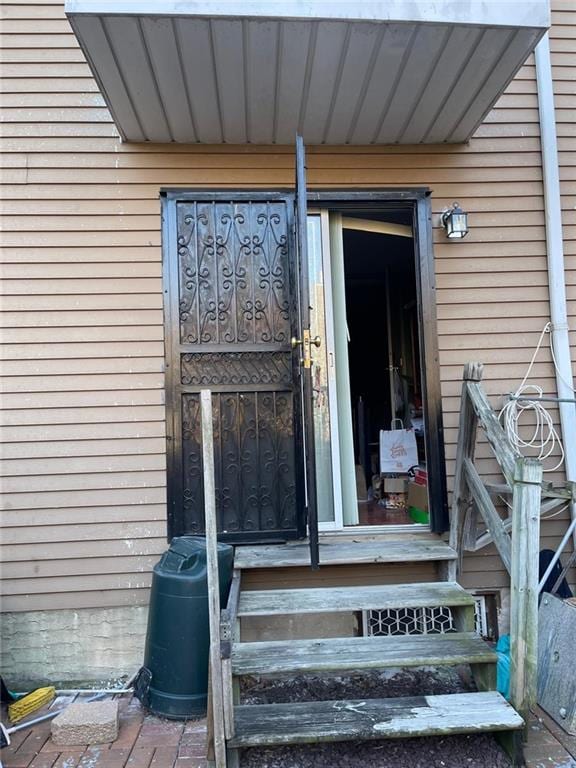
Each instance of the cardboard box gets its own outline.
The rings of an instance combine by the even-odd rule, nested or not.
[[[407,503],[408,508],[413,507],[419,510],[426,512],[428,511],[428,496],[427,487],[412,482],[408,482]]]
[[[405,493],[407,480],[403,477],[399,478],[383,477],[383,489],[385,493]]]

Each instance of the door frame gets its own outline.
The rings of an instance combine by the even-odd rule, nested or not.
[[[309,207],[340,211],[363,210],[374,206],[375,211],[382,212],[388,205],[399,204],[412,210],[413,221],[420,350],[425,428],[425,442],[429,479],[430,527],[433,532],[442,533],[449,529],[449,521],[439,360],[436,306],[436,293],[432,228],[431,191],[428,187],[406,188],[319,190],[308,191],[307,199]],[[175,527],[175,492],[177,486],[175,455],[182,445],[175,445],[174,436],[179,433],[174,430],[175,408],[175,374],[170,340],[174,331],[176,321],[172,314],[171,302],[166,300],[169,285],[174,284],[169,272],[177,269],[176,260],[166,258],[176,224],[171,217],[175,207],[166,204],[171,200],[223,201],[233,199],[251,201],[294,199],[294,190],[277,189],[267,192],[259,190],[217,188],[200,190],[167,188],[160,190],[162,209],[162,244],[165,352],[166,367],[165,378],[167,445],[168,536]],[[302,440],[302,426],[296,418],[296,440]]]
[[[428,490],[430,510],[430,531],[441,534],[449,529],[449,519],[442,406],[439,360],[432,225],[431,190],[426,187],[408,189],[354,190],[316,190],[308,193],[308,204],[315,209],[335,210],[343,213],[356,210],[366,214],[372,206],[375,213],[382,213],[388,207],[400,204],[403,209],[412,208],[414,235],[414,248],[418,315],[418,325],[424,413],[426,458],[428,469]],[[356,531],[355,526],[344,531]]]

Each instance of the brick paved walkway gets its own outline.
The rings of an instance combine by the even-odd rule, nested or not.
[[[53,744],[50,738],[50,721],[14,734],[11,746],[2,750],[1,756],[4,768],[206,768],[205,752],[206,720],[182,722],[169,721],[147,714],[136,699],[123,696],[120,700],[120,728],[118,740],[110,745],[69,748],[62,748]],[[569,737],[539,709],[537,717],[533,717],[530,727],[530,737],[526,752],[527,768],[576,768],[576,737]]]
[[[527,768],[576,768],[576,736],[569,736],[542,710],[537,707],[536,716],[532,717],[530,724],[528,745],[526,751]]]
[[[32,729],[14,733],[11,746],[2,750],[1,756],[4,768],[205,768],[206,720],[182,722],[164,720],[145,713],[139,702],[129,697],[119,697],[120,723],[119,737],[113,744],[84,747],[72,747],[64,748],[54,745],[50,737],[50,721],[40,724]]]

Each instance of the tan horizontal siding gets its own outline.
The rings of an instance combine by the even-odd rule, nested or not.
[[[162,388],[164,383],[163,376],[159,374],[128,374],[107,374],[53,375],[41,379],[29,376],[16,376],[6,379],[2,388],[2,392],[39,392],[68,390],[73,391],[92,391],[102,389],[132,388],[139,389]]]
[[[5,546],[5,562],[46,562],[74,558],[90,559],[94,558],[134,556],[148,555],[157,553],[165,541],[165,536],[161,535],[157,538],[147,535],[142,537],[133,535],[139,531],[130,530],[130,536],[125,538],[118,538],[116,530],[112,539],[79,540],[74,542],[73,551],[68,540],[63,540],[55,542],[47,542],[39,552],[35,538],[31,537],[33,543],[25,542]],[[82,509],[92,510],[96,518],[100,509],[111,509],[105,505],[101,507],[92,507],[86,506]],[[131,508],[114,506],[121,516],[124,509]],[[139,530],[141,534],[148,529],[140,525]],[[50,520],[50,510],[44,517]],[[67,510],[73,515],[74,509]]]
[[[89,506],[108,505],[116,503],[121,506],[140,503],[145,504],[154,504],[165,503],[166,495],[162,487],[146,487],[146,481],[134,482],[134,487],[86,488],[76,488],[66,491],[40,491],[33,493],[4,494],[4,503],[14,509],[27,509],[31,507],[37,507],[43,509],[49,509],[73,507],[84,504]],[[51,535],[59,541],[73,541],[83,538],[83,532],[85,540],[93,540],[89,526],[84,530],[72,522],[69,526],[58,527]],[[109,536],[124,536],[125,526],[118,522],[110,527]],[[156,531],[157,536],[162,535],[159,526]],[[18,542],[22,536],[22,530],[17,536]],[[72,476],[70,476],[70,486],[74,485]],[[30,537],[32,531],[27,531],[27,536]],[[38,543],[44,543],[44,539],[39,539]],[[162,529],[165,535],[165,523]],[[112,484],[114,480],[107,480]],[[10,543],[5,540],[3,544]]]
[[[66,184],[56,188],[48,184],[14,184],[10,182],[4,186],[11,199],[19,200],[56,199],[60,200],[121,199],[157,199],[159,191],[158,185],[141,183],[112,186],[104,184]],[[521,184],[501,180],[497,183],[479,182],[468,180],[466,187],[472,198],[483,197],[492,200],[493,210],[498,210],[497,205],[493,202],[494,198],[501,198],[535,196],[543,194],[541,182],[528,182]],[[439,199],[452,198],[462,190],[462,184],[448,182],[434,184],[434,191]],[[212,178],[211,183],[202,188],[235,188],[226,175]],[[245,182],[243,186],[247,189],[269,188],[269,184],[255,184],[247,167],[245,174]],[[575,194],[576,182],[567,181],[562,184],[564,195]],[[372,184],[364,181],[363,188],[382,187],[382,177],[380,183]],[[189,175],[187,184],[175,185],[176,187],[189,188],[194,177]],[[139,175],[140,179],[148,179],[149,173]],[[318,186],[312,178],[310,187]]]
[[[127,422],[150,420],[155,417],[159,421],[164,421],[164,408],[158,405],[155,409],[149,406],[134,406],[122,407],[115,404],[112,410],[108,407],[84,407],[80,415],[83,423],[90,423]],[[64,424],[77,423],[79,417],[77,407],[67,408],[46,408],[35,413],[26,408],[15,410],[5,410],[4,422],[7,426],[37,424],[41,423],[48,424]]]
[[[150,567],[166,542],[163,341],[159,188],[163,187],[268,189],[293,185],[293,156],[291,148],[122,144],[63,13],[63,5],[52,0],[5,2],[0,9],[5,39],[0,57],[3,78],[2,325],[5,418],[1,433],[6,514],[3,546],[6,611],[145,604]],[[441,371],[449,475],[453,471],[462,366],[471,358],[485,361],[486,388],[496,404],[522,380],[540,331],[549,316],[539,134],[534,61],[531,56],[467,146],[309,147],[309,184],[315,188],[425,186],[432,188]],[[552,43],[561,169],[570,313],[576,312],[576,140],[573,121],[576,108],[575,17],[561,2],[555,10]],[[466,560],[465,585],[498,589],[508,580],[492,548]],[[457,199],[469,213],[471,232],[463,243],[448,243],[437,226],[440,212]],[[383,569],[355,568],[347,572],[322,569],[316,579],[384,580]],[[547,345],[536,360],[534,375],[549,394],[556,389]],[[543,542],[553,546],[565,529],[565,514],[545,522]],[[480,441],[477,452],[480,469],[489,478],[499,477],[487,445]],[[415,580],[430,573],[398,568],[391,576]],[[293,569],[289,577],[297,584],[307,582],[311,574]],[[287,577],[277,572],[263,575],[269,584]]]
[[[87,70],[83,73],[87,76],[76,78],[47,78],[43,79],[39,77],[27,78],[22,76],[23,73],[18,73],[20,77],[9,77],[6,73],[0,85],[0,93],[5,94],[18,94],[22,96],[27,93],[34,94],[45,93],[53,93],[56,89],[61,93],[75,92],[82,93],[98,93],[98,87],[95,81],[91,79],[89,71]]]
[[[126,438],[120,437],[115,437],[111,439],[101,438],[75,438],[65,440],[56,436],[53,440],[37,441],[33,439],[3,444],[2,449],[2,455],[4,459],[15,458],[22,462],[24,468],[28,459],[35,458],[73,457],[92,456],[120,456],[125,454],[136,455],[151,453],[165,455],[165,440],[163,435],[148,437],[139,433]]]
[[[5,2],[0,8],[0,19],[56,19],[64,17],[63,9],[60,4],[54,2],[43,4],[38,2],[31,4],[13,1],[11,2]]]
[[[2,351],[2,359],[9,360],[24,360],[30,357],[34,359],[48,358],[59,359],[75,359],[85,357],[105,358],[110,357],[153,357],[157,358],[162,354],[163,346],[160,342],[126,343],[119,342],[115,344],[104,342],[91,344],[90,347],[80,344],[57,344],[7,345]]]
[[[76,295],[61,294],[45,296],[18,294],[11,296],[3,296],[2,301],[6,311],[34,312],[56,310],[77,310],[82,306],[82,310],[91,309],[153,309],[160,308],[161,297],[155,294],[133,294],[129,296],[110,294],[101,294],[96,297],[84,297],[80,301]],[[91,270],[87,269],[87,273]]]
[[[128,422],[116,422],[112,420],[110,423],[85,425],[78,423],[72,425],[48,424],[29,426],[4,426],[0,428],[3,443],[22,442],[54,441],[58,439],[67,440],[81,440],[106,439],[113,440],[121,438],[155,437],[164,435],[164,427],[163,422],[149,421],[142,421],[136,424]],[[113,419],[112,409],[109,416]]]
[[[79,247],[49,247],[27,248],[18,247],[2,249],[0,257],[4,263],[38,263],[42,262],[54,264],[63,263],[82,262],[117,263],[125,261],[154,261],[158,262],[159,256],[159,246],[142,246],[138,247],[124,246],[103,249],[89,246],[81,246]],[[26,202],[18,200],[13,202]]]
[[[108,457],[99,456],[85,457],[39,459],[35,460],[31,459],[26,462],[26,477],[36,476],[37,483],[42,475],[62,475],[75,474],[80,475],[100,473],[113,474],[129,471],[145,473],[166,470],[166,457],[162,455],[127,455],[122,457],[116,457],[112,460]],[[2,475],[6,477],[22,477],[22,462],[18,460],[3,460]],[[87,422],[97,423],[100,419],[95,420],[88,415]],[[138,415],[136,414],[128,420],[138,421]],[[58,414],[54,417],[49,411],[48,418],[58,419]],[[63,422],[55,421],[55,423],[70,423],[65,420]],[[114,413],[114,418],[122,418]],[[64,416],[70,417],[71,413]]]
[[[158,145],[151,143],[129,143],[119,144],[115,140],[104,137],[89,138],[78,135],[71,136],[69,140],[56,138],[46,143],[24,136],[18,136],[3,140],[3,150],[7,152],[27,152],[37,154],[46,152],[55,153],[72,152],[113,152],[117,157],[135,155],[159,154]],[[538,137],[527,135],[515,138],[505,137],[493,138],[489,136],[475,138],[474,142],[460,145],[418,145],[407,148],[401,145],[392,145],[382,146],[379,150],[382,156],[411,154],[432,155],[440,154],[457,156],[481,154],[486,151],[509,152],[520,153],[540,150]],[[240,148],[229,145],[207,146],[202,145],[174,144],[170,150],[175,156],[193,154],[200,156],[207,154],[218,158],[220,167],[226,162],[233,162]],[[269,147],[255,145],[250,147],[250,152],[268,156],[286,155],[291,156],[291,148],[283,146]],[[310,158],[328,154],[332,151],[329,147],[318,146],[309,148]],[[367,149],[362,147],[354,147],[353,152],[357,156]],[[4,81],[4,89],[15,81],[8,79]]]
[[[551,31],[551,50],[556,51],[571,51],[572,68],[564,67],[562,62],[553,58],[553,71],[556,112],[576,114],[576,50],[575,46],[576,16],[576,7],[568,13],[563,3],[555,2],[553,6],[553,17],[554,25]],[[573,299],[575,295],[573,288],[576,283],[576,232],[574,214],[576,210],[576,190],[568,186],[570,180],[574,178],[574,169],[573,144],[560,139],[559,144],[559,158],[560,174],[563,197],[563,210],[562,214],[566,276],[568,295]],[[570,301],[568,305],[569,326],[574,330],[576,326],[576,302]],[[574,376],[576,376],[576,338],[573,332],[570,335]],[[576,136],[575,124],[572,124],[572,142]]]
[[[554,2],[553,7],[553,27],[550,34],[552,51],[563,52],[562,56],[570,56],[572,63],[571,67],[563,67],[563,61],[553,58],[553,72],[556,112],[576,114],[576,6],[568,10],[562,2]],[[562,215],[565,257],[566,277],[569,287],[569,295],[574,296],[572,288],[576,283],[576,230],[574,226],[576,207],[576,198],[575,191],[567,188],[567,181],[574,178],[575,164],[571,144],[559,143],[559,163],[562,188],[565,195]],[[572,329],[576,328],[576,303],[570,302],[568,307],[569,323]],[[572,332],[571,341],[573,370],[576,377],[576,339]],[[572,138],[576,138],[576,118],[572,127]]]
[[[78,610],[82,609],[145,605],[149,604],[149,589],[146,585],[145,588],[118,588],[107,590],[97,590],[70,592],[56,592],[49,594],[42,594],[28,593],[24,595],[5,596],[2,601],[3,611],[8,612],[26,611],[69,610]],[[122,582],[125,586],[130,580],[123,577]],[[163,545],[159,544],[157,547],[160,552]],[[90,579],[94,584],[95,578]]]
[[[165,535],[165,530],[163,526],[163,521],[129,522],[119,523],[115,521],[110,523],[65,524],[60,527],[48,525],[39,525],[33,527],[34,536],[45,543],[69,541],[89,541],[93,540],[108,541],[116,537],[128,540],[135,538],[161,537]],[[3,542],[6,546],[19,544],[18,529],[12,528],[6,528]]]
[[[107,169],[114,171],[121,169],[160,169],[164,173],[168,169],[192,170],[208,169],[213,173],[216,168],[231,171],[237,168],[246,169],[246,158],[242,155],[193,152],[178,152],[171,155],[159,152],[136,152],[108,153],[104,151],[97,153],[14,153],[6,156],[15,167],[62,169],[67,168]],[[428,154],[420,152],[419,169],[466,168],[536,167],[540,167],[540,152],[526,151],[474,152],[450,153],[446,151]],[[404,150],[377,155],[340,151],[338,171],[366,169],[413,169],[414,153]],[[293,172],[293,154],[285,152],[270,153],[259,152],[259,156],[264,172],[282,171],[284,175]],[[324,170],[333,171],[333,154],[309,152],[307,168],[309,174],[320,174]]]
[[[156,556],[140,556],[135,557],[85,558],[80,559],[74,558],[38,562],[32,573],[27,562],[11,562],[3,565],[3,573],[6,579],[10,579],[15,586],[20,589],[31,585],[29,579],[65,577],[71,572],[81,576],[96,576],[104,574],[136,573],[140,572],[149,573],[155,562]]]

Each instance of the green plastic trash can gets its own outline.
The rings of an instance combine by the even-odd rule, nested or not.
[[[150,601],[144,665],[135,684],[135,690],[142,703],[155,713],[171,719],[200,718],[206,713],[207,701],[209,647],[209,621],[207,579],[206,544],[204,537],[184,536],[173,538],[169,548],[154,567]],[[233,565],[233,547],[218,543],[220,599],[223,608],[225,605],[231,581]]]

